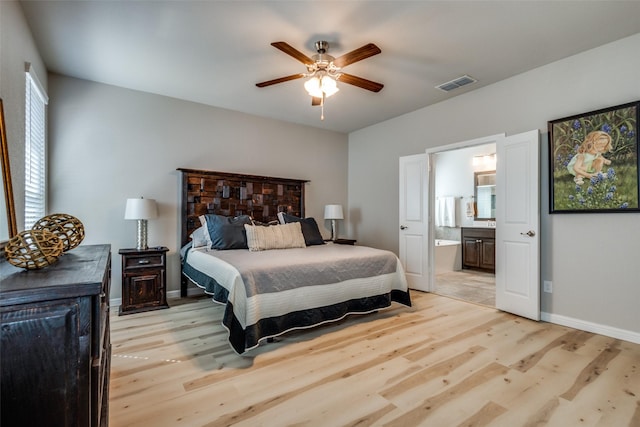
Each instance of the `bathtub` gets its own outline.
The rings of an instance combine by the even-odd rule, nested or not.
[[[448,272],[461,270],[461,264],[462,250],[460,241],[436,239],[435,242],[435,250],[434,254],[435,264],[435,274],[440,274]]]

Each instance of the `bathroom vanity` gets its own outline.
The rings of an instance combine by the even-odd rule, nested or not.
[[[476,269],[495,273],[495,228],[467,227],[462,227],[461,231],[462,251],[462,269]]]

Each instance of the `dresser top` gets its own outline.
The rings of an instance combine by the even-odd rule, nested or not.
[[[3,306],[49,300],[100,294],[105,274],[109,274],[111,245],[105,244],[103,245],[81,245],[63,254],[55,264],[38,270],[28,270],[16,267],[8,263],[4,256],[0,261],[0,306]]]

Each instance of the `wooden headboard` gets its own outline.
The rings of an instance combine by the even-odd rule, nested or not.
[[[209,213],[227,216],[249,215],[257,221],[266,222],[277,220],[277,212],[284,212],[300,217],[304,217],[304,192],[306,180],[281,178],[210,171],[178,168],[182,175],[181,206],[181,246],[188,243],[190,234],[201,225],[198,216]]]

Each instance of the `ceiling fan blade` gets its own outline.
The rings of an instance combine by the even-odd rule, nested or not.
[[[257,87],[264,87],[284,82],[301,78],[305,77],[305,74],[301,73],[291,75],[271,80],[263,82],[257,83],[256,84]]]
[[[279,41],[281,42],[274,42],[270,44],[285,53],[291,56],[306,65],[313,65],[314,61],[306,55],[289,45],[288,43]]]
[[[379,92],[384,86],[383,84],[379,83],[346,73],[342,73],[338,79],[338,81],[356,86],[373,92]]]
[[[322,103],[322,98],[318,97],[312,97],[312,101],[311,105],[314,106],[320,106]]]
[[[334,65],[341,68],[353,63],[367,58],[375,55],[381,53],[381,51],[374,43],[370,43],[343,55],[335,59],[333,62]]]

